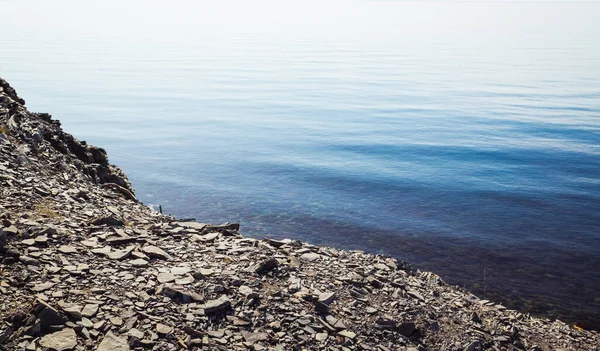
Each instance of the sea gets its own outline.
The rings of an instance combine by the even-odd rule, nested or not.
[[[563,320],[584,328],[600,330],[600,21],[599,1],[367,1],[363,0],[279,1],[139,1],[1,1],[0,75],[15,88],[31,111],[51,113],[75,137],[106,149],[111,162],[124,169],[142,202],[172,215],[212,223],[240,223],[243,235],[256,238],[292,238],[316,244],[391,256],[408,262],[416,269],[438,273],[446,282],[526,313]]]

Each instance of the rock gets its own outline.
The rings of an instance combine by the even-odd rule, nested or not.
[[[174,274],[170,273],[160,273],[157,275],[157,279],[159,283],[166,283],[173,282],[176,278]]]
[[[347,330],[343,330],[338,333],[338,335],[345,337],[349,339],[354,339],[356,338],[356,334],[354,332]]]
[[[241,333],[244,338],[246,342],[251,343],[253,344],[261,341],[265,341],[269,339],[269,335],[267,333],[261,332],[250,332],[242,331]]]
[[[307,261],[314,261],[318,260],[321,256],[321,255],[314,253],[305,253],[300,256],[300,259]]]
[[[163,335],[169,334],[173,331],[173,327],[165,325],[166,324],[157,323],[156,328],[157,333]]]
[[[74,330],[70,328],[65,328],[65,329],[46,335],[39,340],[39,345],[56,351],[63,351],[70,350],[74,349],[77,345],[77,336]]]
[[[46,282],[44,283],[37,284],[31,289],[35,292],[42,292],[47,290],[51,288],[56,284],[52,282]]]
[[[318,301],[328,305],[332,303],[336,297],[336,296],[335,292],[326,292],[328,293],[323,293],[319,295]]]
[[[131,328],[127,333],[129,335],[135,337],[139,339],[143,339],[145,335],[145,333],[135,328]]]
[[[270,258],[265,260],[259,264],[255,271],[258,274],[265,274],[277,267],[280,263],[274,258]]]
[[[114,214],[111,214],[111,215],[100,217],[92,221],[91,224],[101,226],[105,225],[108,226],[122,226],[125,224],[122,218]]]
[[[67,245],[63,245],[59,247],[58,246],[58,251],[65,254],[69,254],[76,253],[77,251],[77,249],[73,246]]]
[[[161,249],[155,246],[150,245],[146,245],[142,247],[142,251],[146,254],[151,257],[165,259],[171,259],[171,256]]]
[[[95,316],[98,311],[99,307],[99,305],[97,304],[86,304],[83,309],[82,308],[81,315],[84,317],[91,318]]]
[[[137,259],[129,261],[129,265],[130,264],[136,267],[145,267],[148,265],[148,261],[147,261],[143,259],[139,258],[140,259]]]
[[[163,291],[165,295],[173,299],[182,301],[184,303],[188,303],[194,301],[199,302],[204,301],[203,296],[188,290],[182,287],[176,286],[166,286]]]
[[[81,314],[81,306],[73,305],[69,305],[71,306],[66,306],[61,308],[64,313],[69,316],[76,319],[81,319],[82,315]]]
[[[101,342],[96,351],[130,351],[130,348],[126,339],[122,337],[115,336],[110,330],[104,337]]]
[[[316,333],[315,335],[315,339],[318,341],[323,341],[327,340],[327,339],[329,335],[326,333]]]
[[[204,307],[205,313],[215,313],[226,309],[230,307],[231,303],[227,296],[223,295],[218,298],[219,299],[213,300],[211,300],[206,303]]]

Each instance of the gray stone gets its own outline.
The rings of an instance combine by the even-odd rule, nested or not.
[[[301,255],[300,258],[300,259],[308,261],[314,261],[320,258],[321,256],[321,255],[314,253],[310,252],[312,253],[306,253]]]
[[[86,304],[83,309],[82,308],[81,315],[84,317],[91,318],[96,315],[97,311],[98,313],[99,305],[97,304]]]
[[[65,328],[63,330],[46,335],[39,340],[39,345],[56,351],[65,351],[74,349],[77,345],[77,336],[74,330],[70,328]]]
[[[37,284],[31,289],[35,292],[42,292],[51,288],[56,284],[52,282],[46,282],[44,283]]]
[[[144,245],[141,250],[146,254],[151,257],[166,259],[171,259],[171,256],[161,249],[155,246],[151,245]]]
[[[137,259],[129,261],[130,264],[137,267],[145,267],[148,265],[148,261],[145,260],[141,258]]]
[[[227,296],[223,295],[222,296],[215,300],[211,300],[206,303],[204,307],[205,312],[208,313],[214,313],[229,308],[231,305],[231,303]]]
[[[97,351],[130,351],[130,348],[126,339],[122,337],[115,336],[110,330],[104,337],[102,341],[96,350]]]
[[[174,274],[170,273],[160,273],[157,275],[157,279],[159,283],[166,283],[173,282],[176,278]]]
[[[270,258],[265,260],[259,264],[255,271],[258,274],[265,274],[277,267],[280,263],[274,258]]]
[[[323,303],[328,305],[332,303],[336,297],[336,293],[334,292],[327,292],[319,295],[319,299],[318,300]]]
[[[166,335],[171,333],[173,331],[173,327],[161,323],[157,323],[156,328],[157,333],[162,335]]]
[[[75,253],[77,252],[77,248],[73,247],[75,246],[65,245],[63,245],[58,248],[59,253],[60,252],[66,254],[70,254]]]

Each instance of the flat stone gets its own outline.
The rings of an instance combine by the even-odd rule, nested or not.
[[[140,259],[137,259],[129,261],[130,264],[137,267],[145,267],[148,265],[148,261],[144,260],[146,259],[138,258]]]
[[[144,332],[139,330],[140,329],[132,328],[126,333],[129,335],[135,337],[139,339],[143,339],[145,335],[145,333]]]
[[[328,337],[328,333],[318,333],[316,334],[315,335],[315,339],[318,341],[325,341]]]
[[[111,253],[112,249],[109,246],[105,246],[101,248],[92,249],[91,252],[95,254],[107,256]]]
[[[269,337],[267,333],[261,332],[251,332],[241,331],[242,335],[247,343],[254,343],[268,340]]]
[[[39,345],[56,351],[65,351],[74,349],[77,345],[77,336],[74,330],[70,328],[66,328],[62,330],[51,334],[43,336],[39,341]]]
[[[323,303],[328,305],[332,303],[336,297],[336,293],[334,292],[327,292],[319,295],[319,299],[318,300]]]
[[[121,250],[116,250],[109,253],[108,256],[111,259],[117,260],[121,260],[126,258],[130,256],[132,252],[135,248],[135,246],[130,246],[126,248]]]
[[[176,278],[174,274],[170,273],[160,273],[157,275],[157,279],[159,283],[166,283],[173,282]]]
[[[73,247],[75,246],[65,245],[63,245],[58,248],[59,253],[60,252],[66,254],[70,254],[75,253],[77,252],[77,248]]]
[[[37,284],[31,289],[35,292],[42,292],[51,288],[56,284],[52,282],[46,282],[44,283]]]
[[[81,314],[81,306],[75,305],[71,305],[69,306],[63,307],[62,310],[64,313],[72,317],[72,318],[79,319],[82,317]]]
[[[82,308],[81,315],[84,317],[91,318],[96,315],[97,311],[98,313],[99,305],[97,304],[86,304],[83,309]]]
[[[256,274],[265,274],[274,269],[279,265],[279,263],[276,258],[270,258],[261,262],[255,270]]]
[[[109,320],[113,325],[119,327],[123,325],[123,321],[121,317],[111,317]]]
[[[30,246],[35,245],[35,240],[33,239],[24,239],[26,240],[22,240],[21,243],[25,245]]]
[[[301,259],[307,261],[314,261],[322,257],[321,256],[321,255],[314,253],[310,252],[312,253],[306,253],[301,255],[300,258]]]
[[[355,333],[348,330],[343,330],[338,333],[338,335],[351,339],[357,338]]]
[[[247,296],[253,293],[253,289],[248,286],[244,285],[243,285],[239,287],[238,290],[239,293],[244,296]]]
[[[104,337],[102,341],[96,351],[130,351],[130,348],[126,338],[116,336],[110,330]]]
[[[231,306],[231,303],[227,296],[223,295],[222,296],[215,300],[211,300],[206,303],[204,307],[205,312],[208,313],[212,313],[220,311],[225,309]]]
[[[92,328],[94,324],[91,321],[91,320],[85,317],[82,317],[80,321],[77,323],[86,328]]]
[[[171,333],[173,331],[173,327],[161,323],[157,323],[156,328],[157,333],[162,335],[166,335]]]
[[[172,257],[164,251],[158,247],[150,245],[145,245],[141,250],[146,254],[151,257],[166,259],[170,259]]]
[[[171,273],[172,273],[176,275],[183,275],[192,271],[190,267],[174,267],[170,269]]]

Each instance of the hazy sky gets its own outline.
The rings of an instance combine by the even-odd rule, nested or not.
[[[600,36],[600,2],[498,1],[426,1],[412,2],[408,1],[326,0],[279,1],[261,0],[192,1],[178,0],[106,0],[99,2],[72,0],[1,0],[3,17],[0,27],[5,34],[19,30],[42,35],[110,37],[118,36],[133,39],[182,40],[209,37],[233,38],[244,34],[266,39],[275,38],[286,40],[298,39],[361,40],[414,37],[420,39],[440,37],[452,37],[473,40],[491,40],[499,38],[517,38],[522,35],[537,36],[544,40],[576,38],[583,36]]]

